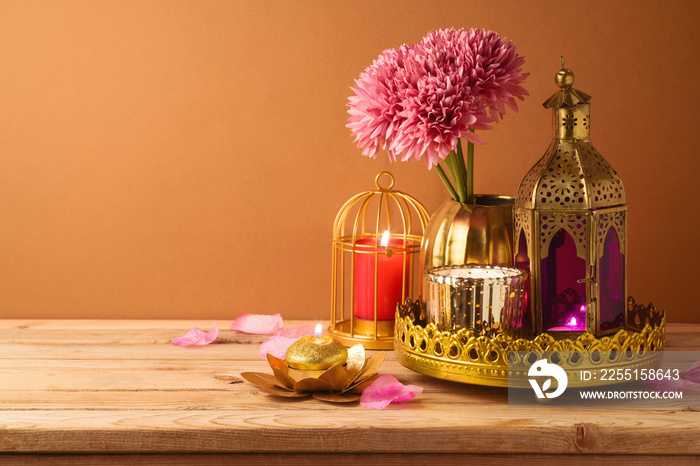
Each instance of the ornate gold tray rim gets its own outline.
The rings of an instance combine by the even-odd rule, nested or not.
[[[641,331],[621,330],[612,336],[599,338],[586,332],[574,340],[566,339],[558,340],[546,333],[531,339],[514,339],[502,333],[494,337],[473,335],[469,330],[461,329],[456,332],[438,331],[432,323],[425,327],[415,325],[409,316],[401,317],[397,315],[395,328],[394,347],[397,358],[402,365],[417,372],[440,379],[464,383],[497,387],[530,388],[525,377],[517,377],[521,384],[509,384],[509,375],[520,375],[528,367],[521,364],[513,365],[507,363],[507,353],[513,351],[531,351],[535,353],[566,351],[586,353],[618,351],[625,354],[632,353],[632,357],[620,357],[618,361],[606,363],[605,369],[639,369],[655,367],[661,355],[665,340],[665,316],[657,326],[646,325]],[[580,370],[596,367],[588,363],[566,371],[569,378],[569,385],[573,387],[608,385],[616,382],[599,380],[585,381],[580,380]],[[451,357],[449,352],[453,347],[457,349]]]

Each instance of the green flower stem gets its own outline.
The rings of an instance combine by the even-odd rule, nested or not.
[[[438,174],[450,193],[454,201],[459,201],[459,198],[456,192],[449,179],[442,168],[438,163],[435,167]]]
[[[474,204],[474,180],[473,176],[474,168],[474,144],[468,140],[467,159],[467,164],[466,169],[467,173],[466,182],[466,194],[467,200],[465,201],[469,204]],[[462,159],[463,162],[463,156]]]
[[[466,187],[465,180],[459,167],[460,167],[459,157],[455,151],[451,151],[445,160],[455,185],[456,191],[458,195],[458,201],[462,203],[466,203]]]
[[[465,187],[464,202],[469,204],[474,202],[470,202],[469,200],[472,196],[473,192],[472,185],[473,187],[473,179],[471,170],[467,170],[465,163],[463,151],[461,143],[461,139],[458,139],[457,148],[457,156],[458,166],[461,178]]]
[[[456,149],[450,152],[444,160],[454,184],[450,183],[450,179],[440,165],[436,165],[436,170],[455,201],[467,204],[474,204],[473,167],[474,146],[472,142],[468,142],[466,163],[461,143],[461,139],[458,139]]]

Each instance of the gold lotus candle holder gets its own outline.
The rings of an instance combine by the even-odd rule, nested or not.
[[[285,361],[277,358],[268,353],[266,358],[274,374],[255,372],[242,372],[241,376],[267,394],[285,397],[300,398],[312,396],[318,400],[333,402],[352,402],[360,399],[360,395],[379,375],[378,370],[383,361],[385,353],[379,352],[367,359],[363,345],[357,344],[346,351],[346,363],[334,363],[324,370],[307,370],[308,366],[301,369],[294,367],[290,361]],[[317,350],[316,343],[312,343],[313,351]],[[331,359],[335,358],[335,351],[331,351]],[[320,353],[328,354],[324,348]],[[329,346],[325,342],[320,346]],[[301,346],[309,346],[308,342]]]
[[[380,172],[375,179],[376,189],[355,195],[344,204],[336,216],[333,229],[333,245],[330,334],[347,346],[361,342],[368,349],[392,349],[395,312],[398,304],[417,298],[422,277],[418,255],[429,215],[421,203],[409,195],[392,189],[394,185],[394,176],[388,172]]]

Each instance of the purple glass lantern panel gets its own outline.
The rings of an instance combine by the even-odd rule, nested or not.
[[[553,237],[550,243],[548,256],[541,260],[542,323],[544,331],[586,331],[586,284],[577,282],[586,278],[586,261],[578,256],[574,239],[564,229],[560,229]]]
[[[530,281],[531,274],[530,265],[530,260],[528,255],[527,242],[525,236],[525,232],[521,230],[519,240],[517,254],[515,260],[515,267],[528,272],[526,280],[523,286],[523,312],[516,323],[516,327],[527,328],[527,329],[531,328],[531,324]]]
[[[625,291],[624,287],[625,279],[625,257],[620,251],[620,243],[616,231],[611,227],[605,238],[603,254],[599,264],[600,321],[600,331],[622,328],[625,324]]]

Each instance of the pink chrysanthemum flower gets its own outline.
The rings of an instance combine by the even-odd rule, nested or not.
[[[475,143],[484,143],[481,139],[473,133],[469,132],[469,128],[477,123],[478,119],[474,96],[470,92],[461,82],[452,83],[449,76],[431,77],[421,78],[415,90],[404,102],[403,120],[397,131],[389,150],[395,154],[403,153],[402,160],[419,159],[424,155],[429,168],[443,160],[456,147],[458,139],[463,136]]]
[[[461,59],[452,53],[446,52],[440,43],[437,47],[427,47],[424,42],[414,46],[410,74],[413,79],[404,80],[403,107],[402,119],[389,149],[396,157],[398,153],[403,153],[402,160],[419,159],[424,155],[429,168],[448,156],[455,148],[460,136],[476,144],[484,144],[483,140],[469,130],[473,128],[486,129],[488,118],[484,111],[484,106],[479,104],[480,98],[469,85],[467,72]]]
[[[405,45],[395,49],[387,49],[355,81],[354,95],[349,98],[349,127],[354,135],[359,147],[363,149],[363,155],[375,158],[379,147],[386,150],[388,141],[392,139],[396,128],[400,125],[401,119],[399,115],[402,111],[402,92],[396,86],[396,75],[401,73],[404,61],[411,52],[411,48]]]
[[[467,85],[473,89],[475,94],[482,98],[480,104],[488,107],[490,116],[495,121],[504,116],[506,105],[517,112],[516,98],[523,100],[528,93],[522,86],[529,73],[522,73],[521,69],[525,58],[518,55],[514,44],[495,32],[472,28],[467,31],[463,30],[447,29],[432,31],[423,39],[422,45],[430,51],[446,69],[458,69],[467,73]]]
[[[519,70],[525,60],[518,56],[512,43],[493,32],[480,29],[460,30],[449,29],[430,32],[421,42],[413,46],[403,45],[396,49],[388,49],[355,81],[354,94],[349,100],[349,127],[364,155],[375,157],[379,148],[386,149],[392,161],[424,158],[430,169],[456,149],[460,137],[474,144],[485,144],[472,130],[489,129],[489,124],[503,117],[506,105],[516,111],[515,97],[522,100],[527,93],[521,85],[527,75]]]

